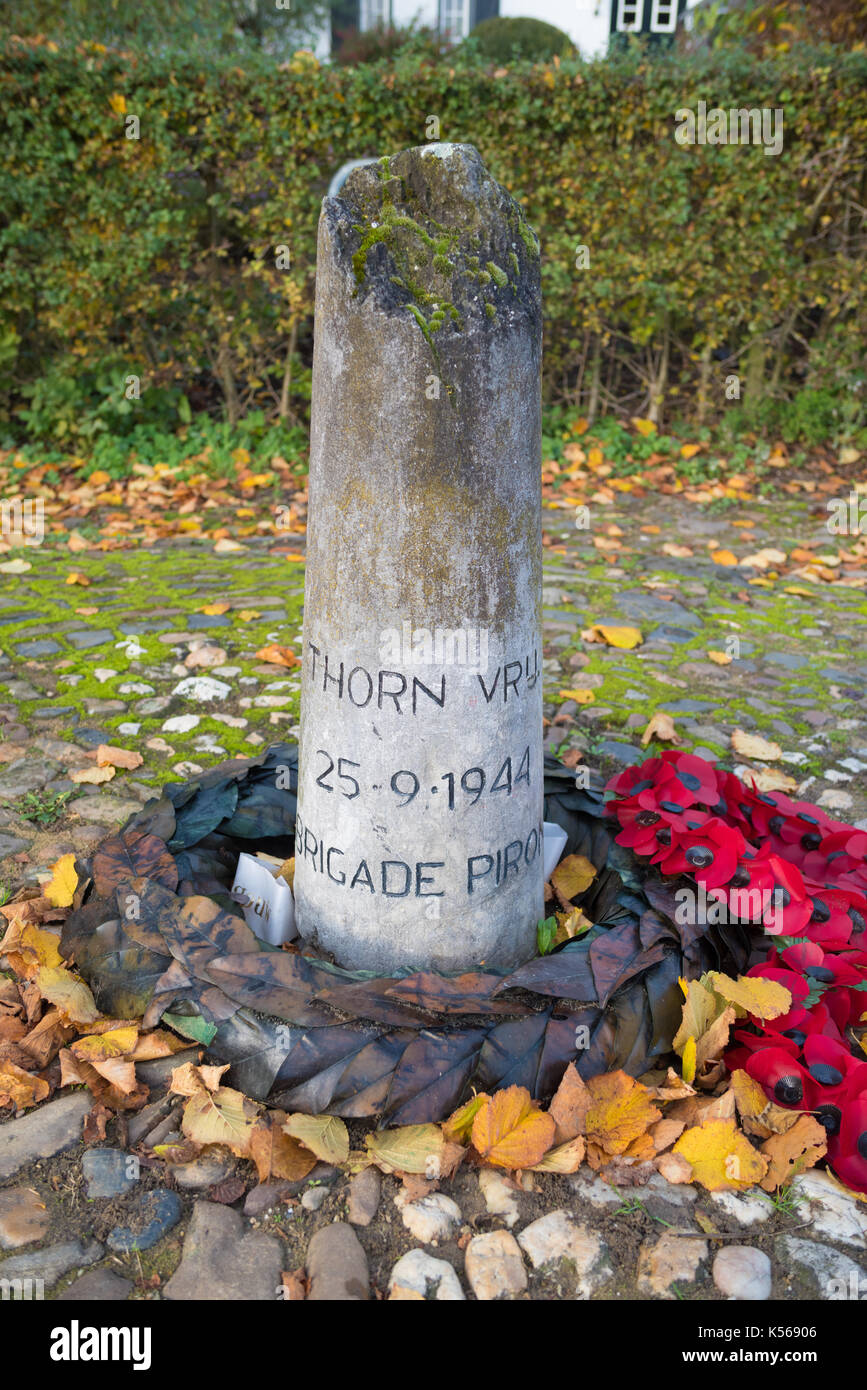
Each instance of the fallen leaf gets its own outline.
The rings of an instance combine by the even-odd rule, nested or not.
[[[711,551],[711,558],[714,563],[723,566],[730,567],[737,566],[739,562],[737,557],[734,553],[727,549],[717,549]]]
[[[572,1062],[567,1067],[556,1093],[550,1103],[548,1111],[555,1123],[554,1144],[561,1145],[584,1133],[586,1116],[592,1102],[591,1093]]]
[[[585,705],[595,702],[595,694],[593,690],[581,688],[559,690],[559,695],[561,699],[574,701],[578,704]]]
[[[490,1098],[487,1093],[482,1092],[474,1096],[467,1102],[456,1110],[443,1124],[442,1129],[446,1141],[465,1143],[469,1141],[474,1120],[480,1109]]]
[[[317,1155],[286,1132],[283,1127],[287,1118],[285,1111],[273,1110],[263,1115],[254,1128],[251,1136],[250,1155],[256,1166],[260,1182],[267,1182],[273,1178],[298,1182],[309,1174],[318,1162]]]
[[[224,614],[231,609],[231,604],[227,602],[214,602],[206,605],[195,611],[201,612],[206,615],[216,616]]]
[[[660,1155],[656,1162],[657,1169],[665,1179],[673,1184],[680,1184],[692,1181],[693,1171],[692,1166],[682,1154],[667,1152]]]
[[[756,790],[765,793],[778,790],[789,792],[797,789],[797,782],[795,778],[776,768],[765,768],[758,771],[748,770],[748,780],[752,783]]]
[[[747,1133],[760,1138],[768,1138],[775,1133],[785,1133],[797,1123],[799,1112],[782,1108],[769,1099],[760,1085],[745,1070],[737,1069],[731,1074],[731,1085],[742,1126]]]
[[[132,1025],[96,1034],[82,1037],[70,1044],[69,1049],[77,1060],[84,1060],[95,1066],[99,1062],[114,1057],[128,1056],[134,1049],[138,1039],[138,1025]]]
[[[100,1016],[89,987],[68,970],[62,967],[43,966],[38,969],[35,979],[42,996],[59,1009],[60,1013],[74,1023],[85,1025],[92,1023]]]
[[[773,1135],[762,1144],[761,1151],[769,1163],[768,1171],[761,1183],[762,1188],[769,1193],[787,1184],[791,1179],[815,1165],[827,1152],[827,1131],[812,1115],[802,1114],[788,1132]]]
[[[716,664],[722,666],[730,664],[734,658],[730,654],[716,650],[709,650],[707,653],[708,658]]]
[[[289,1116],[284,1125],[286,1133],[296,1139],[322,1161],[337,1166],[346,1162],[349,1154],[349,1136],[344,1122],[337,1117],[295,1114]]]
[[[377,1131],[367,1136],[365,1142],[370,1155],[378,1166],[387,1172],[401,1172],[423,1174],[427,1177],[436,1178],[440,1177],[440,1160],[445,1141],[440,1126],[433,1124],[418,1124]]]
[[[84,587],[88,587],[92,584],[90,578],[81,572],[71,572],[66,576],[65,585],[78,585]]]
[[[593,624],[588,631],[595,635],[587,640],[604,642],[608,645],[616,648],[626,650],[635,648],[643,642],[643,635],[639,629],[627,626],[616,626],[601,624]],[[582,637],[586,636],[582,632]]]
[[[142,755],[136,752],[126,750],[109,745],[100,744],[97,749],[97,763],[99,767],[110,766],[127,770],[133,770],[141,766],[144,761]]]
[[[73,852],[63,856],[51,866],[52,880],[43,886],[43,894],[55,907],[69,907],[72,903],[78,883],[78,877],[75,867],[75,856]]]
[[[46,1081],[30,1073],[9,1060],[0,1062],[0,1105],[13,1104],[17,1110],[22,1110],[30,1107],[47,1098],[50,1092],[50,1086]]]
[[[258,1113],[258,1107],[240,1092],[227,1087],[221,1087],[212,1093],[204,1089],[189,1098],[185,1107],[181,1127],[186,1136],[201,1145],[220,1143],[227,1145],[239,1157],[249,1156],[253,1129]]]
[[[495,1166],[513,1169],[524,1169],[538,1163],[554,1142],[556,1128],[554,1118],[536,1108],[527,1089],[517,1086],[511,1086],[497,1092],[481,1107],[474,1120],[472,1130],[472,1143],[479,1155]]]
[[[642,747],[647,747],[654,737],[662,741],[678,743],[682,741],[681,736],[676,730],[673,718],[665,712],[658,711],[653,714],[644,731],[641,740]]]
[[[101,766],[94,765],[86,768],[69,771],[70,780],[78,784],[89,784],[98,785],[114,779],[115,773],[115,768],[109,765]]]
[[[596,868],[585,856],[573,854],[566,857],[558,864],[551,876],[551,881],[568,901],[586,890],[596,877]]]
[[[692,1166],[694,1179],[709,1191],[732,1191],[743,1190],[762,1181],[768,1168],[768,1160],[755,1149],[738,1129],[734,1119],[709,1121],[686,1131],[676,1143],[673,1152],[685,1158]]]
[[[568,1174],[577,1172],[585,1156],[586,1143],[583,1137],[578,1136],[549,1150],[538,1163],[530,1165],[529,1171]]]
[[[632,1142],[647,1131],[650,1125],[661,1118],[661,1112],[654,1104],[647,1089],[623,1071],[618,1071],[592,1078],[586,1083],[593,1099],[585,1120],[586,1137],[610,1155],[623,1154]]]
[[[300,660],[293,650],[289,647],[274,643],[261,648],[256,652],[256,656],[264,662],[291,669],[297,667],[301,664]]]
[[[739,755],[764,761],[774,761],[782,757],[782,750],[779,744],[765,739],[758,735],[749,734],[737,727],[731,735],[731,746]]]
[[[703,978],[715,992],[744,1012],[766,1021],[779,1017],[789,1012],[792,1006],[792,995],[787,989],[772,979],[750,976],[741,976],[736,980],[719,972],[709,972]]]

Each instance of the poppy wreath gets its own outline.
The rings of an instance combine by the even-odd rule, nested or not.
[[[730,1069],[743,1068],[778,1106],[811,1112],[827,1131],[829,1164],[844,1184],[867,1192],[867,1063],[858,1033],[867,1023],[867,832],[828,817],[819,807],[776,792],[762,792],[692,754],[667,751],[617,775],[609,782],[607,811],[621,827],[615,841],[669,875],[684,875],[702,888],[704,902],[719,902],[729,921],[738,921],[773,938],[766,960],[751,967],[746,974],[775,980],[791,993],[792,1009],[769,1022],[751,1017],[736,1033],[724,1060]]]

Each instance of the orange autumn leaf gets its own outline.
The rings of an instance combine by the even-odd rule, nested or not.
[[[100,744],[97,749],[97,763],[99,767],[110,766],[127,770],[134,770],[143,764],[143,756],[136,752],[115,747],[110,745]]]
[[[256,1165],[260,1182],[266,1182],[272,1179],[299,1181],[308,1175],[319,1161],[314,1153],[284,1131],[283,1126],[288,1117],[284,1111],[268,1111],[253,1128],[250,1144],[250,1156]]]
[[[641,741],[642,747],[647,747],[653,738],[667,742],[678,743],[682,741],[681,735],[677,732],[674,721],[671,715],[662,711],[657,711],[650,719],[643,733]]]
[[[67,585],[77,585],[87,587],[91,585],[91,581],[83,572],[70,572],[67,576],[65,581]]]
[[[590,1091],[578,1072],[574,1063],[570,1063],[564,1074],[557,1091],[550,1103],[548,1112],[555,1122],[555,1143],[561,1145],[583,1134],[585,1128],[586,1116],[592,1102]]]
[[[472,1143],[477,1152],[490,1164],[511,1169],[524,1169],[538,1163],[553,1144],[555,1135],[554,1118],[535,1107],[529,1092],[524,1087],[512,1086],[495,1093],[480,1109],[473,1122],[472,1131]]]
[[[727,549],[716,549],[711,552],[711,559],[715,564],[726,567],[733,567],[738,565],[738,558],[734,553]]]
[[[266,646],[256,652],[256,656],[264,662],[284,667],[291,669],[300,665],[300,660],[291,648],[274,643]]]
[[[587,1083],[592,1100],[586,1115],[585,1130],[587,1138],[612,1155],[624,1153],[632,1142],[644,1134],[653,1123],[662,1117],[662,1112],[655,1106],[647,1089],[621,1070],[592,1078]]]
[[[596,868],[585,856],[572,854],[568,856],[559,863],[551,875],[551,881],[565,898],[570,900],[587,889],[596,877]]]

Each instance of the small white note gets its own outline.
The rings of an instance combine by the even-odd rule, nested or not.
[[[543,871],[544,881],[548,882],[559,861],[568,839],[567,833],[558,824],[543,822]]]
[[[262,861],[246,853],[240,853],[231,896],[241,907],[247,924],[257,936],[272,945],[277,946],[298,936],[295,924],[294,898],[290,886]]]

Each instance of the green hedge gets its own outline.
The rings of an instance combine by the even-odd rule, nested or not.
[[[659,418],[709,419],[747,406],[755,419],[794,409],[802,435],[850,434],[864,425],[867,346],[867,162],[867,54],[829,51],[788,55],[767,63],[736,53],[693,58],[633,53],[605,62],[486,69],[456,51],[453,67],[412,58],[351,69],[320,67],[308,54],[280,67],[261,59],[203,64],[185,53],[132,57],[89,46],[66,52],[46,43],[11,41],[0,54],[0,438],[57,437],[65,447],[105,430],[122,433],[145,417],[168,423],[198,410],[303,421],[309,388],[316,221],[328,180],[343,160],[423,143],[436,115],[442,139],[475,143],[493,172],[521,201],[542,239],[547,395],[592,415],[609,409]],[[674,140],[675,112],[703,97],[711,107],[783,107],[786,144],[777,158],[757,146],[681,146]],[[735,372],[742,382],[741,405],[725,399],[725,379]],[[129,376],[142,378],[141,402],[124,398]],[[290,268],[277,268],[274,248],[289,247]],[[576,269],[577,247],[589,248],[590,267]],[[140,139],[124,137],[130,116],[140,121]]]

